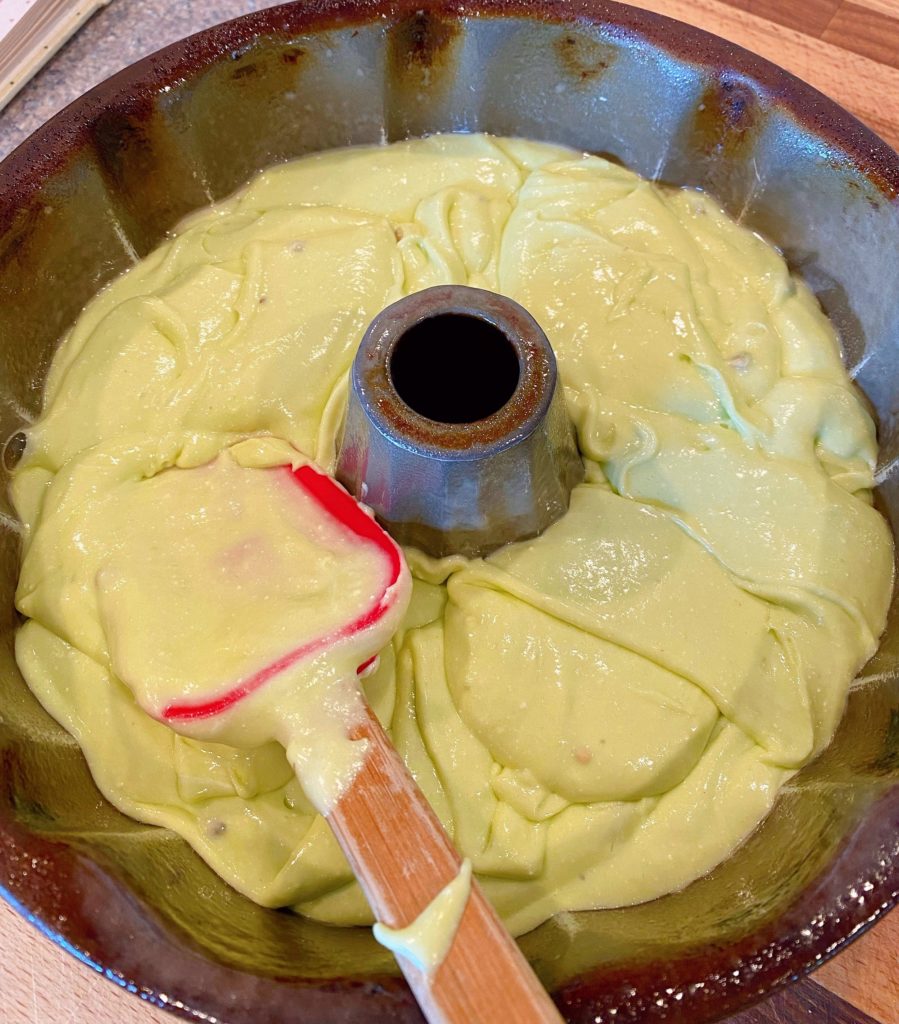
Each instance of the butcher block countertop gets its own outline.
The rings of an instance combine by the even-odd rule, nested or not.
[[[859,117],[894,147],[899,149],[899,0],[646,0],[639,5],[706,29],[769,58],[827,94]],[[111,0],[12,102],[0,117],[0,158],[48,118],[97,82],[149,52],[209,25],[270,4],[243,0],[182,0],[175,4],[152,0]],[[0,1019],[6,1024],[171,1024],[174,1017],[124,992],[53,945],[0,900]],[[730,1020],[729,1024],[866,1024],[899,1024],[899,912],[892,913],[819,971]]]

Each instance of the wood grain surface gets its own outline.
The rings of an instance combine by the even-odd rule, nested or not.
[[[644,0],[638,5],[701,27],[772,59],[838,101],[899,149],[899,0]],[[0,900],[0,1020],[6,1024],[170,1024],[173,1019],[167,1012],[140,1002],[56,947]],[[864,1024],[872,1020],[885,1024],[899,1024],[899,913],[894,912],[816,973],[732,1019],[731,1024]],[[191,29],[207,24],[214,0],[185,2],[197,19]],[[40,78],[23,93],[23,110],[31,90],[39,96]],[[91,25],[90,30],[100,32],[105,11]],[[248,10],[260,6],[247,0]]]
[[[706,29],[777,63],[840,103],[895,148],[899,148],[899,0],[646,0],[637,5]]]

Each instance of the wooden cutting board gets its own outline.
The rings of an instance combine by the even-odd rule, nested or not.
[[[767,57],[828,94],[868,124],[893,146],[899,149],[899,0],[643,0],[641,6],[707,29]],[[171,1024],[173,1017],[154,1007],[143,1004],[59,950],[0,901],[0,1019],[7,1024]],[[899,1024],[899,913],[893,913],[815,974],[732,1019],[730,1024],[864,1024]],[[198,29],[216,9],[215,0],[194,0]],[[168,6],[158,1],[160,16]]]

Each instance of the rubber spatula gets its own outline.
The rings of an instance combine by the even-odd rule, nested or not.
[[[282,743],[308,797],[329,822],[378,920],[394,930],[409,926],[460,872],[461,859],[365,700],[356,676],[370,668],[399,625],[412,587],[400,549],[342,487],[283,442],[255,438],[227,450],[209,465],[186,469],[171,468],[138,485],[140,497],[128,531],[97,578],[101,615],[113,667],[147,713],[195,739],[249,746],[276,739]],[[437,967],[426,970],[401,953],[396,957],[428,1021],[452,1024],[558,1022],[562,1018],[474,881],[450,946]]]

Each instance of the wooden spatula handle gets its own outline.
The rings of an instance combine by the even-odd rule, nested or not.
[[[461,861],[434,813],[372,713],[356,735],[369,739],[369,752],[361,770],[328,819],[378,919],[392,928],[408,926],[458,873]],[[470,898],[447,956],[431,977],[400,956],[397,960],[430,1024],[494,1024],[505,1021],[521,1024],[560,1024],[560,1015],[478,885],[473,880]]]

